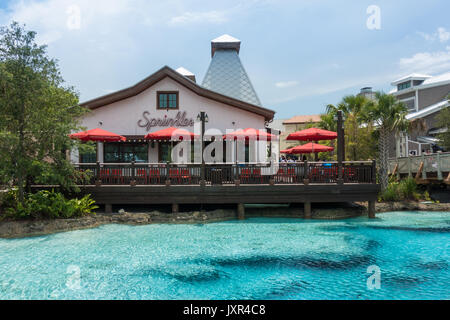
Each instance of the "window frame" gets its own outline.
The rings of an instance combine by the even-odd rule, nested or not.
[[[149,159],[148,150],[148,143],[130,142],[108,142],[103,144],[103,162],[107,164],[110,163],[131,163],[131,161],[127,162],[125,161],[121,161],[124,159],[119,159],[119,161],[107,161],[106,158],[106,147],[109,145],[115,145],[119,147],[119,153],[118,151],[119,158],[123,158],[123,154],[126,153],[121,150],[125,147],[129,147],[133,148],[133,154],[137,154],[136,153],[134,148],[138,146],[147,146],[146,159],[145,161],[136,161],[136,163],[148,163]]]
[[[179,91],[157,91],[156,98],[156,108],[159,110],[178,110],[179,108]],[[176,106],[175,108],[171,107],[169,107],[169,94],[175,94],[176,96]],[[167,102],[167,107],[161,107],[160,104],[160,95],[162,94],[166,94],[167,95],[166,104]]]

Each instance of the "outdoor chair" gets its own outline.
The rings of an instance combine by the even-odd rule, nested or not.
[[[251,170],[247,168],[242,168],[240,174],[240,178],[241,182],[245,182],[249,183],[251,176]]]
[[[256,180],[260,180],[260,183],[264,182],[263,181],[263,177],[261,173],[261,169],[259,168],[255,169],[253,169],[252,173],[252,177],[256,182]]]
[[[136,178],[137,182],[143,184],[147,184],[147,173],[146,169],[137,169],[136,172]]]
[[[171,182],[181,183],[181,177],[179,169],[169,169],[169,178]]]
[[[155,183],[155,182],[159,184],[161,180],[160,173],[160,169],[150,168],[149,172],[148,179],[147,183],[152,184],[150,183]]]
[[[180,180],[183,182],[189,182],[190,185],[192,179],[189,169],[182,169],[181,172],[181,176]]]

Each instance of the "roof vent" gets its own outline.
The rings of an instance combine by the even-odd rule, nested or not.
[[[236,50],[239,55],[241,41],[227,34],[225,34],[211,41],[211,57],[213,57],[216,50],[217,49],[232,49]]]
[[[189,79],[194,82],[196,82],[196,79],[194,74],[188,70],[183,67],[179,67],[176,71],[185,77]]]

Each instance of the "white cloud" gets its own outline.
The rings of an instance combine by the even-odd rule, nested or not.
[[[438,40],[442,43],[444,43],[450,40],[450,32],[448,31],[443,27],[439,27],[436,32],[430,34],[422,32],[418,32],[418,34],[428,41],[434,41]]]
[[[284,82],[276,82],[275,85],[276,87],[281,88],[285,88],[292,87],[298,85],[298,81],[286,81]]]
[[[450,32],[446,31],[446,29],[441,27],[442,28],[438,28],[438,34],[440,42],[445,43],[443,42],[447,42],[450,38]]]
[[[212,23],[222,23],[228,21],[228,17],[226,11],[208,11],[206,12],[186,12],[181,15],[173,17],[169,20],[169,25],[175,26],[196,23],[205,23],[203,22]]]
[[[446,51],[430,52],[423,52],[414,54],[412,57],[402,58],[400,59],[399,64],[400,68],[404,70],[409,73],[414,72],[426,73],[428,74],[433,73],[437,73],[447,71],[450,69],[450,46],[446,46]]]

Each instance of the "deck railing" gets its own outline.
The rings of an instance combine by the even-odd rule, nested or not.
[[[104,163],[76,164],[77,171],[84,172],[84,178],[82,184],[95,185],[198,185],[203,183],[207,185],[248,184],[301,184],[305,183],[322,184],[339,183],[339,167],[337,162],[296,162],[294,163],[278,163],[274,165],[266,164],[186,164],[142,163],[108,164]],[[367,184],[376,183],[376,167],[374,161],[362,161],[360,162],[343,162],[342,169],[342,183],[362,183]]]
[[[429,155],[423,154],[420,156],[414,156],[390,159],[389,160],[389,173],[397,175],[407,175],[412,176],[418,173],[422,179],[426,179],[430,176],[435,177],[439,180],[443,180],[450,176],[450,153],[434,153]]]

